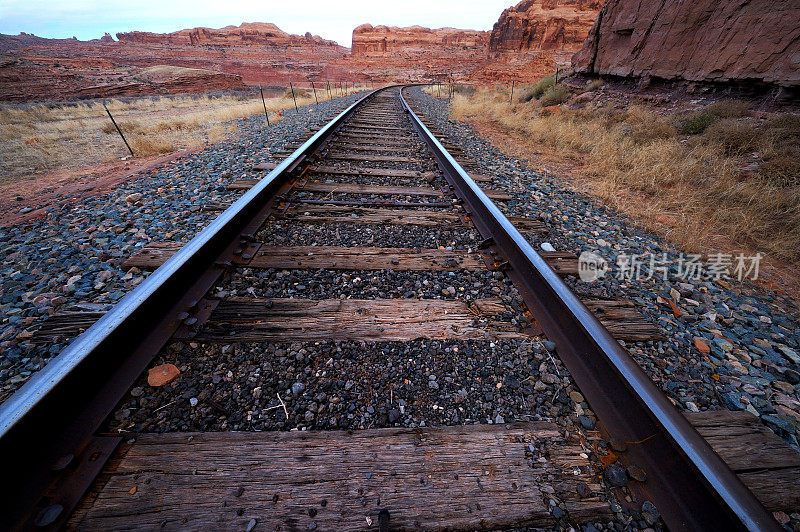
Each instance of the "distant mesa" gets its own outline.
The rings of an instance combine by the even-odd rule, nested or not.
[[[488,32],[483,31],[448,28],[433,29],[419,26],[404,27],[374,26],[367,24],[362,24],[353,30],[352,56],[361,56],[371,53],[388,53],[409,49],[454,47],[469,48],[477,47],[482,49],[488,43]]]
[[[255,44],[281,46],[299,46],[312,44],[320,46],[339,47],[337,43],[307,33],[303,36],[294,35],[285,32],[272,23],[243,23],[239,26],[228,26],[218,29],[200,27],[191,29],[186,29],[166,34],[136,31],[117,33],[117,37],[120,42],[144,44],[221,45],[251,45]]]
[[[116,42],[109,33],[90,41],[42,38],[30,34],[0,35],[0,100],[27,100],[223,90],[259,84],[285,86],[290,82],[306,86],[311,82],[466,82],[481,83],[510,82],[529,83],[571,64],[577,71],[597,75],[676,80],[796,87],[800,86],[800,3],[796,0],[764,0],[758,3],[735,0],[695,0],[691,2],[624,0],[523,0],[502,12],[491,32],[452,28],[400,27],[366,24],[354,28],[351,50],[309,32],[291,35],[272,23],[248,23],[216,29],[200,27],[167,33],[136,31],[118,33]]]

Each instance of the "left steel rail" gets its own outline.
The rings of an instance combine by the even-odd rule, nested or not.
[[[383,89],[376,89],[365,95],[330,121],[125,297],[98,321],[76,339],[0,406],[0,464],[5,480],[0,488],[0,529],[26,529],[45,526],[54,528],[62,526],[120,441],[119,437],[96,437],[96,432],[130,387],[176,331],[191,324],[202,311],[202,298],[215,281],[243,255],[242,251],[255,244],[254,234],[269,214],[276,197],[290,186],[292,179],[307,160],[328,142],[359,106]]]

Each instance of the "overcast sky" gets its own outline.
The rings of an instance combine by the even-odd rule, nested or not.
[[[168,32],[200,26],[216,28],[248,22],[272,22],[288,33],[302,34],[308,31],[350,47],[353,28],[363,23],[403,26],[451,27],[489,31],[505,7],[515,4],[516,0],[361,0],[350,2],[333,0],[265,1],[239,0],[95,0],[0,0],[0,33],[13,34],[24,32],[51,38],[66,38],[74,36],[82,40],[98,38],[104,34],[135,30],[158,32]]]

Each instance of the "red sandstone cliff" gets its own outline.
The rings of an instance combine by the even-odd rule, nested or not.
[[[424,51],[432,52],[443,51],[452,47],[462,51],[468,48],[477,48],[481,50],[485,47],[488,39],[488,32],[450,28],[432,29],[418,26],[404,27],[373,26],[369,24],[363,24],[354,29],[353,34],[352,53],[354,57],[366,55],[371,52],[382,54],[386,53]]]
[[[243,23],[239,26],[228,26],[220,29],[202,28],[186,29],[167,34],[134,31],[125,33],[117,33],[118,40],[126,43],[149,44],[211,45],[239,46],[244,45],[295,46],[309,46],[314,45],[335,48],[342,48],[336,43],[307,33],[303,36],[289,34],[281,30],[276,25],[269,23]]]
[[[114,42],[109,35],[90,41],[80,41],[73,39],[47,39],[25,34],[14,36],[0,35],[0,100],[28,100],[142,94],[156,94],[241,89],[246,84],[286,85],[289,81],[303,83],[319,78],[328,63],[343,56],[348,49],[316,36],[287,34],[272,24],[256,23],[218,29],[198,28],[166,34],[135,32],[117,34],[120,42]],[[158,71],[172,74],[154,80],[141,75],[142,69],[165,66],[178,67],[170,71],[162,69]]]
[[[472,73],[469,79],[479,82],[510,81],[514,79],[520,82],[532,82],[555,71],[556,65],[563,66],[568,65],[572,54],[579,49],[590,30],[602,4],[602,0],[524,0],[515,6],[504,10],[493,28],[488,42],[487,61]]]
[[[464,80],[484,59],[489,32],[448,28],[433,29],[417,26],[400,28],[365,24],[354,29],[352,53],[330,63],[322,74],[332,79],[341,78],[375,82],[409,82],[444,81],[452,78]]]
[[[677,2],[669,0],[607,0],[583,47],[573,58],[573,66],[580,72],[626,76],[716,82],[758,82],[790,87],[800,87],[800,3],[796,0],[763,0],[759,2],[736,0],[694,0],[690,2]]]
[[[504,10],[499,19],[494,25],[489,41],[489,53],[532,50],[579,50],[595,20],[602,4],[602,0],[524,0],[515,6]]]

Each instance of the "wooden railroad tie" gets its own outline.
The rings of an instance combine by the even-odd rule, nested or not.
[[[368,270],[428,271],[485,270],[487,266],[477,253],[468,254],[466,250],[452,250],[429,248],[394,248],[327,246],[275,246],[264,243],[246,266],[250,268]],[[155,269],[175,254],[184,244],[179,242],[155,242],[147,245],[139,250],[122,264],[122,269],[126,270],[132,267],[143,269]],[[567,252],[541,252],[546,261],[559,267],[562,274],[577,274],[577,256]]]
[[[295,190],[310,192],[323,193],[335,193],[377,195],[398,195],[432,197],[445,196],[442,191],[433,187],[417,186],[395,186],[367,185],[348,183],[335,183],[309,182]],[[238,179],[227,186],[227,190],[248,190],[258,183],[259,179]],[[509,201],[513,199],[511,195],[503,191],[485,188],[482,191],[491,199],[497,201]],[[327,173],[359,175],[383,175],[378,173],[355,171],[336,171]],[[398,177],[413,177],[399,174]],[[326,172],[318,169],[314,171]],[[392,172],[390,169],[385,172]]]
[[[510,311],[500,300],[495,298],[477,300],[470,304],[461,300],[413,299],[383,299],[371,300],[341,299],[319,300],[295,299],[260,299],[230,298],[221,301],[194,339],[207,342],[294,342],[336,340],[350,340],[370,342],[387,341],[410,341],[418,338],[468,340],[526,338],[530,337],[508,320],[502,319],[502,314]]]
[[[120,447],[99,482],[72,517],[68,529],[150,529],[159,524],[168,528],[201,528],[243,529],[254,520],[265,529],[306,529],[353,531],[376,527],[381,509],[389,511],[390,529],[444,528],[455,530],[557,526],[546,502],[553,496],[560,500],[572,523],[611,520],[612,513],[597,480],[599,471],[592,471],[583,445],[574,437],[565,437],[554,423],[541,421],[491,425],[328,431],[138,434]],[[800,456],[747,412],[716,411],[686,415],[691,422],[769,511],[791,513],[800,506]],[[529,444],[539,451],[537,456],[530,455]],[[600,439],[593,430],[589,443]]]

